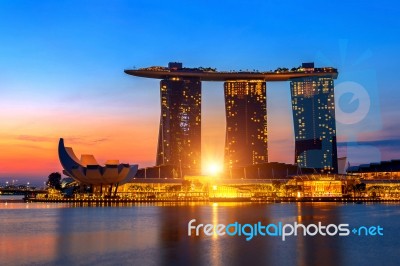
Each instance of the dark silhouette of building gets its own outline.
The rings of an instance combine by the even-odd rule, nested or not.
[[[226,118],[225,161],[225,170],[234,168],[268,162],[267,129],[267,117],[266,94],[266,83],[262,80],[239,80],[237,81],[228,81],[224,83],[225,104]]]
[[[331,75],[326,75],[328,76],[293,78],[290,83],[291,91],[295,141],[295,161],[301,168],[312,168],[333,173],[337,173],[337,157],[336,134],[334,91],[334,83]],[[311,63],[307,63],[302,65],[304,70],[314,72],[314,65]]]
[[[237,167],[225,172],[224,177],[226,179],[289,179],[293,176],[297,175],[310,174],[315,173],[314,169],[306,168],[300,169],[297,165],[291,164],[282,163],[274,162],[270,162],[266,163],[262,163],[250,165],[243,167]]]
[[[361,175],[365,179],[400,179],[400,162],[399,158],[394,160],[377,162],[368,164],[363,164],[356,166],[349,166],[346,170],[348,174],[352,174]]]
[[[160,83],[161,105],[161,111],[159,133],[157,156],[156,165],[172,165],[179,167],[179,173],[193,174],[198,172],[201,167],[201,83],[199,78],[183,77],[176,76],[163,79]],[[182,69],[182,63],[170,63],[169,66],[170,71],[177,71]]]

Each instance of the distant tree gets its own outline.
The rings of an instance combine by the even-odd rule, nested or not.
[[[48,177],[47,186],[54,189],[59,190],[61,190],[61,174],[58,172],[52,172]]]
[[[356,185],[356,189],[360,192],[365,192],[366,188],[366,184],[364,183],[360,183]]]
[[[272,186],[273,188],[276,192],[280,190],[282,185],[282,184],[281,182],[276,180],[275,182],[275,180],[273,181],[272,182]]]
[[[364,183],[357,183],[359,184],[355,184],[351,185],[350,189],[349,190],[354,192],[354,193],[356,197],[358,193],[358,196],[361,196],[361,193],[366,192],[366,184]]]
[[[191,181],[187,180],[183,180],[185,181],[182,181],[182,189],[187,192],[191,187]]]

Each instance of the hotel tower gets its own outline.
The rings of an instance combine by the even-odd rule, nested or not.
[[[262,80],[237,80],[233,81],[225,81],[224,86],[226,121],[226,131],[224,164],[226,169],[246,166],[268,162],[267,129],[267,115],[266,92],[266,83]]]
[[[156,166],[167,165],[173,165],[184,169],[186,173],[197,173],[201,167],[201,82],[199,78],[173,76],[161,80],[160,85],[161,112],[160,121]],[[170,63],[169,66],[170,71],[178,70],[182,69],[182,63]]]
[[[311,168],[333,173],[337,172],[337,155],[335,114],[334,87],[333,77],[327,76],[293,78],[290,83],[293,116],[295,139],[295,162],[302,168]],[[302,68],[306,71],[314,71],[314,65],[305,63]]]

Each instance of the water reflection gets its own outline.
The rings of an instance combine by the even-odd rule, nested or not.
[[[312,264],[321,265],[330,265],[333,263],[337,265],[342,265],[341,255],[342,257],[341,238],[339,237],[334,237],[317,235],[312,237],[308,236],[301,236],[296,238],[296,248],[297,265],[308,265]],[[325,203],[297,203],[296,213],[297,215],[297,222],[305,225],[312,224],[317,224],[320,222],[322,226],[326,226],[330,224],[340,224],[340,207],[335,204]],[[302,235],[303,230],[299,230],[299,235]],[[326,258],[331,258],[335,260],[329,260]]]
[[[371,264],[376,263],[390,265],[396,262],[399,245],[397,240],[399,236],[397,225],[400,220],[399,206],[394,204],[368,204],[364,205],[332,203],[292,203],[270,204],[230,203],[199,203],[185,204],[163,203],[132,203],[116,206],[82,204],[10,203],[0,203],[0,256],[2,265],[54,264],[59,265],[79,264],[84,265],[98,264],[105,265],[125,264],[146,265],[335,265]],[[187,231],[188,222],[192,219],[196,219],[196,223],[228,224],[236,222],[254,224],[258,222],[265,224],[282,222],[292,224],[296,222],[307,225],[320,222],[324,225],[340,223],[382,225],[388,233],[383,237],[358,237],[290,236],[284,242],[278,237],[256,236],[250,241],[246,241],[245,236],[188,236]],[[371,250],[380,255],[371,255]]]

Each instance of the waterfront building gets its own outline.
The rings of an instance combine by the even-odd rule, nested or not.
[[[230,169],[227,171],[218,174],[221,178],[226,179],[290,179],[291,176],[301,174],[310,174],[315,172],[315,170],[307,168],[300,169],[297,165],[291,164],[282,163],[274,162],[270,162],[266,163],[261,163],[250,165],[243,167],[238,167]],[[156,166],[143,168],[139,169],[135,177],[139,179],[145,179],[152,178],[156,179],[173,178],[179,178],[180,176],[179,169],[173,166],[169,165],[163,166]],[[182,174],[183,178],[186,175]]]
[[[161,80],[160,85],[161,110],[159,131],[158,144],[156,163],[157,166],[166,165],[172,165],[179,169],[179,173],[197,173],[201,167],[201,83],[199,78],[172,76]],[[172,71],[182,69],[182,63],[170,63],[168,68]]]
[[[385,161],[378,162],[367,164],[363,164],[356,166],[351,166],[347,168],[347,174],[359,176],[365,179],[373,179],[377,180],[384,179],[400,179],[400,159],[395,159],[397,160]]]
[[[63,173],[68,176],[71,177],[83,185],[88,185],[92,186],[92,191],[96,193],[103,194],[103,192],[108,192],[108,195],[111,196],[113,188],[115,188],[114,195],[116,194],[119,185],[127,183],[134,177],[138,169],[138,164],[132,165],[119,163],[119,160],[107,160],[104,166],[99,164],[93,155],[87,154],[82,154],[80,159],[75,155],[71,147],[65,147],[63,138],[59,139],[58,152],[60,162],[64,169]]]
[[[368,196],[370,197],[392,199],[399,199],[400,197],[400,179],[390,179],[378,177],[379,178],[369,179],[363,179],[359,181],[365,184],[365,191],[363,191],[363,194]]]
[[[286,190],[290,191],[290,194],[285,196],[304,197],[342,197],[345,191],[346,183],[348,181],[348,177],[346,175],[326,174],[307,174],[305,175],[301,175],[293,176],[291,180],[287,182]]]
[[[295,162],[301,167],[312,168],[326,172],[337,173],[337,162],[336,130],[335,115],[334,84],[332,76],[328,75],[326,76],[315,76],[296,78],[292,79],[290,83],[295,140]],[[303,64],[303,70],[314,72],[314,64]]]
[[[337,159],[338,163],[338,169],[337,173],[340,174],[346,174],[347,162],[347,157],[341,157]]]
[[[305,180],[303,184],[303,196],[306,197],[342,197],[343,183],[343,181],[339,180]]]
[[[236,80],[232,81],[228,81],[224,83],[226,122],[225,157],[224,156],[225,169],[228,169],[268,162],[267,129],[267,114],[266,91],[266,83],[262,80]]]

